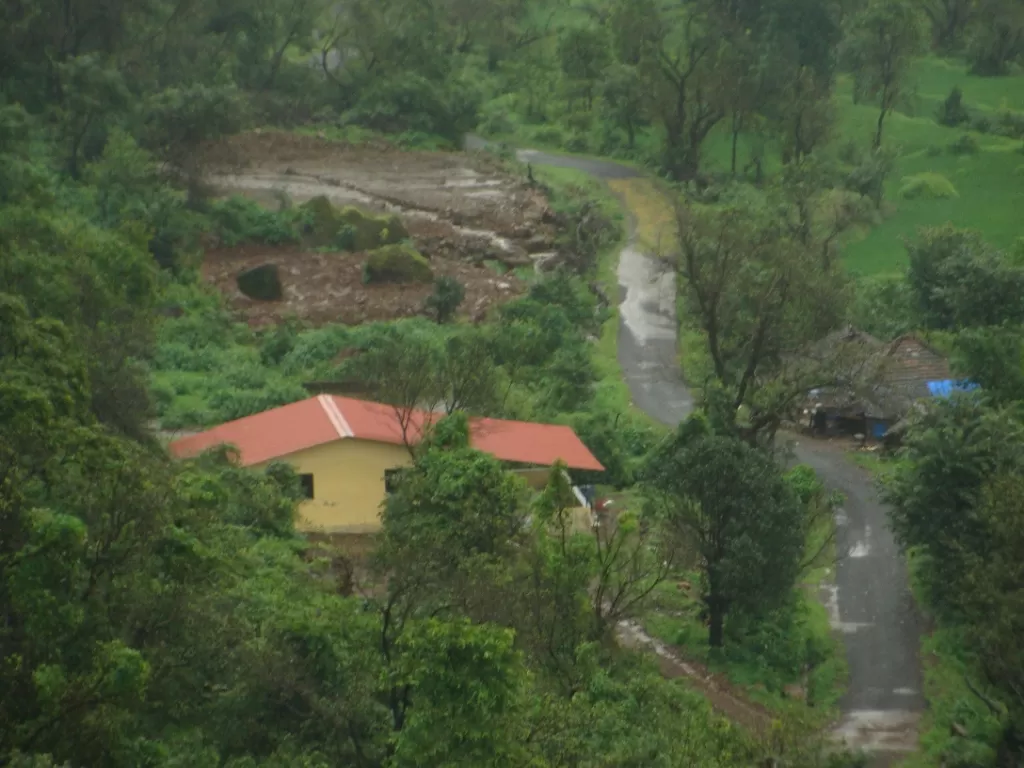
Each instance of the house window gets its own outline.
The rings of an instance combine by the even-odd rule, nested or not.
[[[299,477],[304,498],[309,499],[314,499],[314,478],[313,474],[300,474]]]
[[[385,490],[389,495],[397,490],[402,471],[402,468],[386,469],[384,474]]]

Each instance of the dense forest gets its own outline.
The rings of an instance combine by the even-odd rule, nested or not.
[[[0,762],[25,767],[670,766],[817,768],[864,764],[829,741],[846,665],[816,591],[837,560],[833,517],[843,500],[786,453],[785,437],[807,392],[842,380],[852,361],[820,341],[851,325],[886,342],[912,332],[946,355],[969,391],[913,408],[898,451],[874,464],[929,632],[924,647],[929,704],[913,766],[1024,766],[1024,485],[1024,229],[1024,7],[1019,0],[325,0],[10,0],[0,15]],[[205,428],[308,397],[309,382],[346,382],[398,409],[440,403],[444,411],[381,509],[381,529],[363,558],[297,530],[300,479],[286,462],[250,472],[226,448],[178,462],[166,450],[169,431]],[[629,231],[675,278],[680,365],[698,407],[671,429],[634,407],[617,360],[616,258]],[[474,415],[569,424],[606,468],[591,481],[620,508],[613,523],[576,533],[569,518],[577,502],[560,465],[539,494],[468,442]],[[395,214],[377,218],[294,192],[305,152],[367,171],[316,183],[359,196],[388,173],[416,175],[455,157],[509,195],[496,214],[413,206],[380,193]],[[314,264],[353,276],[343,292],[270,316],[218,283],[220,267],[252,263]],[[640,627],[733,686],[754,716],[745,720],[623,638],[622,627]],[[515,146],[611,158],[641,179],[610,187],[575,172],[518,163]],[[263,199],[237,180],[271,150],[284,158]],[[282,298],[277,272],[246,271],[272,304]],[[487,137],[487,149],[461,153],[466,134]]]

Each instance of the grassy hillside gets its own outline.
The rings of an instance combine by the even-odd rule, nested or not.
[[[955,85],[964,92],[964,103],[973,116],[981,114],[996,120],[1000,112],[1009,111],[1024,115],[1024,76],[1001,78],[981,78],[967,75],[965,67],[936,59],[925,59],[915,69],[917,93],[912,114],[896,113],[887,120],[886,142],[901,153],[887,187],[887,209],[884,221],[858,240],[848,243],[845,252],[846,263],[854,273],[865,274],[896,271],[905,265],[906,255],[900,238],[913,237],[918,228],[948,223],[980,230],[986,238],[998,246],[1007,247],[1024,234],[1021,213],[1024,209],[1024,142],[990,134],[942,126],[935,119],[936,110]],[[878,113],[874,107],[853,105],[849,82],[842,82],[838,91],[839,125],[837,142],[867,143]],[[954,185],[956,196],[939,199],[901,199],[900,191],[908,177],[924,173],[939,173]],[[978,152],[955,154],[950,147],[966,134],[976,141]]]
[[[878,225],[851,238],[845,248],[845,262],[852,272],[863,275],[898,271],[907,264],[902,238],[913,237],[919,228],[949,223],[978,230],[996,246],[1007,248],[1024,235],[1024,142],[964,127],[950,128],[936,122],[936,112],[953,87],[960,87],[973,121],[982,116],[994,123],[1007,111],[1024,120],[1024,74],[1000,78],[985,78],[969,75],[965,65],[935,58],[919,60],[913,74],[915,94],[901,110],[887,118],[883,143],[900,153],[887,185],[884,217]],[[879,113],[874,106],[853,104],[850,79],[841,78],[836,91],[837,125],[831,148],[837,151],[851,143],[860,148],[868,148]],[[912,200],[901,197],[901,190],[911,178],[925,173],[938,174],[952,184],[956,194],[938,199],[923,195]],[[720,130],[705,143],[702,155],[706,170],[724,172],[729,168],[730,148],[727,130]],[[950,146],[969,134],[977,144],[977,152],[956,154]],[[778,169],[778,156],[769,150],[765,169],[769,174]],[[749,143],[741,140],[739,155],[741,169],[749,154]]]

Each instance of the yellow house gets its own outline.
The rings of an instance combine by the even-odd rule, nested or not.
[[[300,475],[306,497],[299,510],[298,529],[312,533],[374,533],[380,529],[380,506],[386,497],[392,472],[412,463],[408,445],[415,444],[436,415],[423,412],[401,413],[393,407],[345,397],[321,395],[231,422],[171,443],[170,451],[183,459],[225,443],[236,447],[241,465],[261,470],[273,461],[285,461]],[[571,469],[602,471],[603,467],[569,427],[483,418],[470,420],[470,445],[516,467],[532,488],[544,487],[549,467],[560,460]],[[589,506],[580,491],[575,490],[582,507]]]

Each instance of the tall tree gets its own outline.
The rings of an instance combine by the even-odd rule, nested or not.
[[[1024,322],[1024,267],[1016,264],[983,240],[978,233],[947,226],[941,228],[924,230],[918,241],[907,244],[910,263],[907,278],[920,319],[927,327],[938,330],[950,330]]]
[[[844,45],[844,61],[854,75],[856,93],[860,97],[874,100],[880,109],[873,140],[873,148],[881,147],[885,118],[897,107],[908,91],[910,67],[914,59],[923,49],[926,39],[922,16],[918,7],[912,0],[869,0],[866,8],[851,19]]]
[[[940,51],[949,53],[954,51],[962,45],[965,33],[977,12],[977,0],[918,0],[918,5],[927,16],[932,28],[932,40],[935,47]]]
[[[665,142],[663,166],[675,179],[692,180],[699,174],[701,147],[711,131],[726,114],[718,65],[726,44],[717,23],[718,17],[701,3],[667,3],[660,0],[645,0],[640,3],[618,2],[611,17],[616,36],[616,47],[623,63],[637,65],[652,115],[664,130]]]
[[[802,355],[808,346],[835,328],[841,319],[845,298],[844,281],[836,264],[822,260],[816,248],[806,246],[785,226],[789,211],[762,207],[759,203],[748,201],[717,210],[678,206],[676,215],[681,249],[680,266],[690,319],[705,335],[713,380],[711,388],[719,392],[714,401],[721,417],[733,422],[742,405],[750,412],[746,423],[738,427],[751,441],[770,440],[785,412],[810,388],[827,384],[834,372]]]
[[[701,589],[709,620],[709,645],[720,648],[725,641],[726,619],[732,612],[757,615],[787,600],[800,571],[804,548],[803,511],[770,455],[733,438],[714,436],[696,419],[684,424],[650,456],[643,485],[661,517],[698,553],[702,580]]]
[[[1005,75],[1014,61],[1019,60],[1024,53],[1024,7],[1012,0],[980,0],[969,32],[968,55],[973,73],[988,76]]]

